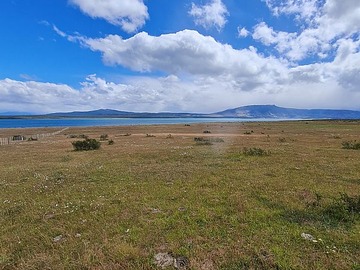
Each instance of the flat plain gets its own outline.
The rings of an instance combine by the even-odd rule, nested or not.
[[[35,141],[27,141],[0,146],[0,269],[160,269],[154,262],[155,254],[169,252],[189,259],[188,269],[360,269],[360,220],[357,199],[360,195],[360,150],[343,149],[342,142],[360,140],[360,121],[295,121],[283,122],[222,123],[181,125],[71,128],[60,134]],[[74,151],[71,143],[80,138],[72,138],[83,134],[96,139],[105,134],[114,144],[103,141],[100,149],[92,151]],[[57,129],[44,128],[40,129],[0,129],[0,137],[53,132]]]

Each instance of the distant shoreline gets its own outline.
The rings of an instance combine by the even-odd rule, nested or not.
[[[174,124],[219,123],[266,122],[294,121],[305,120],[311,120],[309,119],[286,119],[264,118],[187,118],[91,118],[87,117],[88,118],[28,118],[24,119],[20,118],[0,119],[0,129],[15,128],[45,128],[76,127],[83,127],[128,126],[138,126],[145,125],[143,126],[156,125],[170,125]]]

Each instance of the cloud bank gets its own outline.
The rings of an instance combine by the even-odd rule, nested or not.
[[[257,43],[241,50],[193,30],[186,30],[155,36],[143,31],[125,39],[119,35],[107,35],[101,38],[90,38],[79,35],[70,35],[53,26],[53,30],[60,36],[100,55],[105,65],[125,68],[133,72],[133,76],[122,77],[115,82],[108,78],[102,78],[95,75],[89,75],[78,89],[62,84],[43,83],[32,81],[30,77],[22,76],[25,82],[8,79],[0,80],[0,107],[5,111],[10,111],[21,103],[21,110],[40,113],[59,111],[88,110],[99,108],[108,108],[133,111],[148,111],[152,112],[167,111],[214,112],[233,107],[251,104],[276,104],[280,106],[302,108],[327,108],[360,109],[360,2],[356,0],[329,0],[325,1],[307,0],[264,0],[274,16],[292,16],[301,26],[297,32],[280,31],[270,26],[264,21],[257,23],[252,29],[240,28],[233,34],[242,37],[251,36]],[[213,0],[202,6],[193,4],[190,13],[201,24],[205,27],[223,28],[226,22],[227,10],[221,1]],[[127,1],[110,1],[103,1],[108,7],[115,5],[112,11],[122,18],[127,18],[139,16],[141,23],[131,20],[134,25],[127,30],[135,30],[143,24],[148,15],[143,1],[133,1],[126,7]],[[91,16],[112,20],[107,16],[108,8],[92,11],[91,7],[96,1],[71,0]],[[255,46],[260,44],[269,48],[270,53],[258,50]],[[133,11],[129,8],[140,4],[139,10]],[[126,12],[122,13],[116,12],[117,7]]]

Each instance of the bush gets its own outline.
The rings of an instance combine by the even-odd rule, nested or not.
[[[86,139],[89,137],[87,135],[81,134],[72,134],[68,135],[68,138],[81,138]]]
[[[356,142],[356,140],[354,141],[344,141],[342,144],[342,148],[345,149],[360,150],[360,143]]]
[[[114,143],[114,142],[111,138],[108,142],[108,145],[113,145]]]
[[[243,154],[247,156],[265,156],[270,155],[270,151],[264,150],[260,148],[244,148],[243,150]]]
[[[217,143],[223,142],[225,141],[221,138],[209,138],[199,137],[195,137],[194,140],[196,142],[207,142],[212,143],[216,142]]]
[[[212,132],[208,130],[206,130],[202,132],[205,134],[210,134]]]
[[[100,148],[101,143],[95,139],[86,139],[82,141],[78,141],[72,142],[72,146],[73,145],[75,151],[81,151],[96,150]]]
[[[103,141],[108,140],[108,134],[102,134],[100,137],[100,141]]]

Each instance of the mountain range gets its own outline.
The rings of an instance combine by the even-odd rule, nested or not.
[[[2,116],[2,118],[239,118],[254,119],[258,118],[271,119],[360,119],[360,111],[346,110],[318,109],[301,109],[285,108],[272,105],[250,105],[222,111],[214,113],[203,114],[195,113],[180,113],[162,112],[158,113],[136,112],[121,111],[108,109],[102,109],[90,111],[78,111],[61,113],[61,112],[42,115],[25,115],[21,116],[17,115],[9,116]]]

